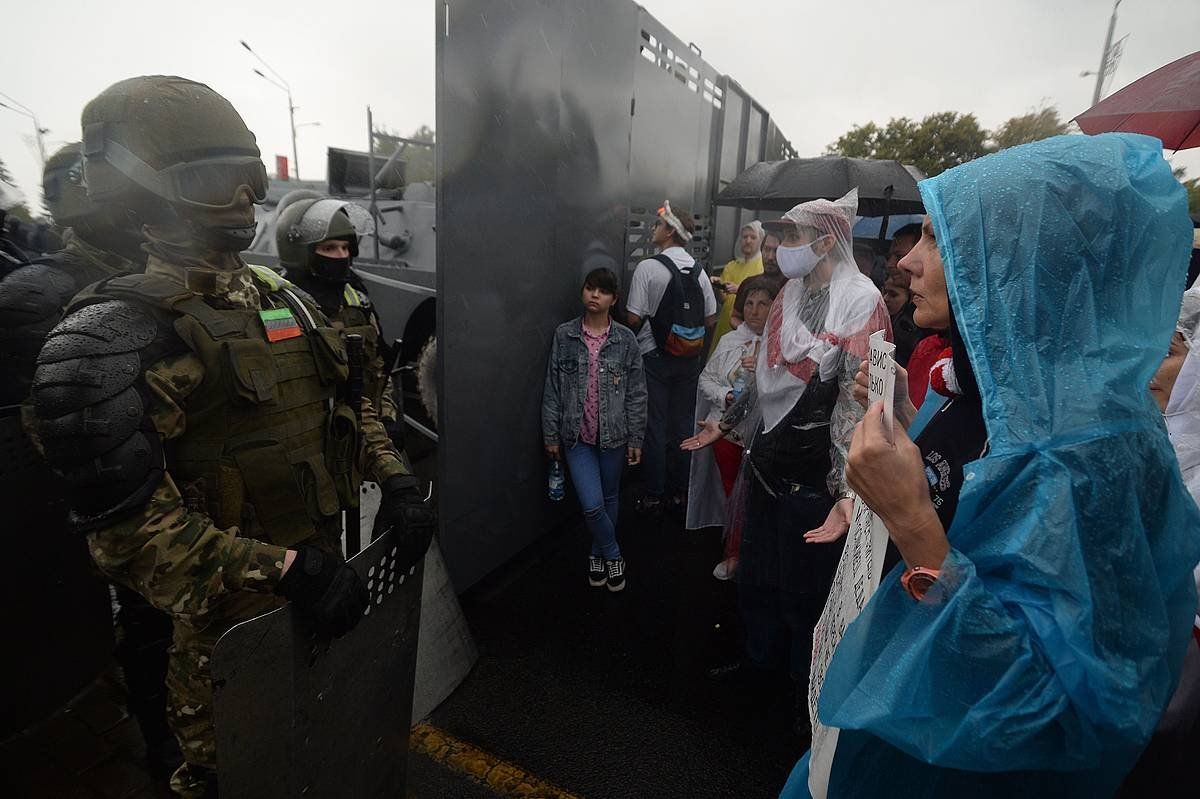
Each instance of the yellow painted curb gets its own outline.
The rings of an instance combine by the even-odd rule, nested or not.
[[[411,729],[410,737],[410,749],[451,770],[469,777],[474,780],[505,796],[527,799],[582,799],[576,795],[545,781],[522,769],[426,723],[422,723]]]

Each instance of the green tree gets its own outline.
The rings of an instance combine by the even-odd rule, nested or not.
[[[14,185],[12,177],[2,159],[0,159],[0,183],[11,185]]]
[[[873,123],[856,126],[842,136],[827,149],[827,153],[857,157],[881,159],[893,159],[916,167],[926,174],[931,176],[988,153],[987,131],[982,128],[974,115],[947,111],[928,115],[917,123],[905,117],[891,119],[883,128]]]
[[[29,209],[27,204],[23,201],[10,205],[5,209],[7,213],[14,218],[29,222],[36,221]]]
[[[434,148],[411,142],[426,142],[432,145],[435,141],[435,132],[424,124],[406,138],[393,129],[382,127],[376,131],[376,154],[387,158],[398,148],[400,152],[400,156],[406,163],[405,171],[406,181],[410,183],[425,181],[433,181],[435,177]]]
[[[993,132],[991,137],[995,149],[1000,150],[1066,133],[1068,124],[1061,120],[1056,107],[1046,107],[1021,116],[1014,117],[1006,121]]]
[[[1177,167],[1172,170],[1174,175],[1184,187],[1187,192],[1189,212],[1194,214],[1200,212],[1200,178],[1186,179],[1186,171],[1184,167]]]

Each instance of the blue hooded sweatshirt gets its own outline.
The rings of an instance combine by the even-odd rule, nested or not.
[[[1112,795],[1150,737],[1175,687],[1196,604],[1191,572],[1200,555],[1200,512],[1186,492],[1158,411],[1146,389],[1174,331],[1192,238],[1184,191],[1163,158],[1159,140],[1131,134],[1057,137],[981,158],[919,183],[944,265],[949,299],[980,390],[989,445],[986,455],[967,465],[940,581],[917,603],[898,586],[903,563],[883,578],[877,592],[844,634],[831,663],[817,709],[822,722],[841,729],[829,783],[828,797],[1102,797]],[[783,790],[785,798],[808,796],[807,754]]]

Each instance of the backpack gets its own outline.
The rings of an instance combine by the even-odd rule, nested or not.
[[[650,322],[654,340],[660,352],[678,358],[692,358],[702,356],[705,348],[705,322],[704,299],[699,280],[704,273],[697,263],[690,274],[684,274],[669,256],[661,253],[653,258],[666,266],[671,273],[671,280]]]

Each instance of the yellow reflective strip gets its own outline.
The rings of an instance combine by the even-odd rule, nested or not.
[[[270,290],[274,291],[278,290],[287,283],[280,275],[269,268],[264,266],[253,264],[248,264],[251,270],[258,279],[267,285]]]
[[[438,764],[481,783],[503,796],[514,797],[537,797],[541,799],[582,799],[578,795],[571,793],[528,772],[445,732],[427,723],[420,723],[410,731],[410,750],[424,755]]]

